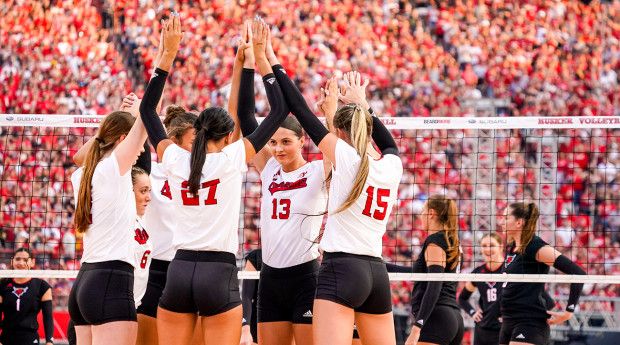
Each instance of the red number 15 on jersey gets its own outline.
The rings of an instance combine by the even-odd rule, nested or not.
[[[376,188],[372,186],[368,186],[366,191],[367,197],[364,209],[362,213],[363,215],[379,220],[384,220],[386,216],[387,212],[388,202],[384,198],[390,198],[390,190],[388,189]],[[370,211],[374,209],[374,213]]]

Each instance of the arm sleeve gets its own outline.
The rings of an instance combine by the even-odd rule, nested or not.
[[[258,123],[255,117],[255,102],[254,79],[254,69],[246,69],[244,68],[241,75],[239,92],[238,103],[238,113],[239,125],[241,130],[242,136],[247,136],[253,132],[258,127]]]
[[[469,315],[471,316],[475,314],[475,308],[473,307],[469,301],[470,297],[472,296],[472,292],[468,290],[465,288],[463,288],[460,293],[458,299],[458,303],[461,308]]]
[[[167,136],[163,125],[160,120],[156,111],[156,108],[162,95],[168,74],[169,73],[158,68],[157,68],[148,84],[143,98],[140,105],[140,115],[145,127],[152,145],[156,148],[161,141],[167,138]]]
[[[384,125],[378,117],[374,116],[372,117],[373,123],[372,136],[373,140],[376,144],[383,155],[392,154],[399,155],[399,151],[396,143],[394,139],[389,131]]]
[[[414,327],[415,326],[422,328],[424,324],[428,319],[433,311],[440,294],[443,282],[439,281],[429,281],[423,297],[419,311],[415,317]],[[439,265],[432,265],[428,267],[428,273],[443,273],[445,269]]]
[[[46,342],[53,342],[54,327],[53,314],[53,308],[52,301],[51,300],[47,301],[42,301],[42,312]]]
[[[586,275],[586,272],[580,267],[564,255],[560,255],[554,262],[553,267],[557,269],[566,274],[579,275]],[[571,283],[570,288],[569,298],[567,304],[566,311],[573,312],[578,304],[579,298],[583,288],[584,283]]]
[[[547,310],[552,310],[555,306],[555,301],[550,295],[547,291],[543,291],[542,297],[545,303],[545,305]]]
[[[271,110],[269,114],[256,129],[250,134],[246,138],[253,146],[256,152],[260,151],[279,127],[281,123],[285,119],[288,114],[288,109],[281,90],[277,81],[273,74],[268,74],[263,77]]]
[[[151,169],[151,154],[150,147],[148,143],[145,143],[144,147],[144,151],[140,154],[137,161],[136,162],[135,166],[142,168],[144,170],[150,175]]]
[[[258,280],[252,279],[245,279],[242,283],[242,298],[243,320],[243,325],[250,324],[252,319],[253,310],[252,305],[252,301],[256,293],[258,285]]]
[[[281,65],[274,65],[272,67],[277,80],[281,88],[287,103],[291,111],[298,120],[309,136],[317,146],[329,132],[325,127],[309,108],[301,93],[290,79]]]

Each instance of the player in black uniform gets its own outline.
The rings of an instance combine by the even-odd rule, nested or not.
[[[499,344],[499,335],[501,327],[500,316],[499,301],[502,291],[502,283],[496,282],[467,282],[464,288],[457,299],[462,309],[472,317],[476,323],[474,333],[474,345],[495,345]],[[483,237],[480,241],[481,250],[485,263],[475,268],[471,273],[480,274],[498,274],[502,272],[504,261],[504,253],[502,249],[502,238],[494,232]],[[475,308],[470,304],[469,299],[477,288],[480,294],[478,302],[479,308]],[[544,292],[544,297],[546,301],[546,309],[551,310],[555,305],[554,300],[550,297],[548,293]]]
[[[499,319],[499,303],[496,303],[501,293],[501,287],[502,283],[494,282],[467,282],[465,285],[458,298],[459,305],[467,314],[473,318],[476,323],[474,333],[474,345],[495,345],[499,344],[499,333],[501,326]],[[484,259],[484,264],[475,268],[472,272],[482,274],[486,273],[493,274],[500,274],[504,260],[504,254],[501,248],[502,240],[500,236],[495,233],[492,233],[483,237],[480,241],[481,252]],[[470,304],[469,299],[477,288],[480,295],[478,302],[479,308],[475,308]]]
[[[456,345],[461,343],[464,330],[463,320],[456,299],[457,282],[415,282],[412,294],[412,313],[416,319],[405,345],[425,344]],[[414,273],[454,273],[459,271],[460,259],[460,250],[458,234],[458,213],[455,201],[440,195],[432,195],[426,203],[421,215],[424,228],[429,234],[424,243],[418,259],[414,264]]]
[[[500,333],[500,344],[521,345],[526,344],[545,345],[549,342],[550,324],[560,324],[571,318],[577,303],[584,284],[576,283],[571,284],[569,297],[565,312],[558,312],[548,311],[544,295],[544,283],[511,283],[503,283],[503,289],[500,301],[500,311],[502,319],[502,325]],[[580,267],[535,235],[536,226],[539,215],[538,207],[533,203],[513,203],[506,209],[504,217],[504,227],[510,244],[505,260],[503,272],[510,274],[548,274],[550,265],[567,274],[586,275]]]
[[[0,344],[7,345],[26,345],[39,344],[37,314],[42,310],[46,342],[46,345],[52,345],[54,328],[52,308],[52,291],[50,286],[46,281],[36,278],[15,278],[11,279],[1,279],[0,284],[0,313],[1,327]],[[35,265],[28,248],[21,248],[16,250],[11,262],[14,270],[28,270]]]
[[[241,341],[240,345],[250,345],[258,342],[257,323],[257,308],[258,286],[259,280],[255,279],[244,279],[242,285],[243,323]],[[262,267],[262,254],[261,249],[256,249],[249,252],[245,257],[246,263],[244,270],[247,271],[260,271]]]

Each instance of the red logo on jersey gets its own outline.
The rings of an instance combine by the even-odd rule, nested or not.
[[[22,288],[20,288],[13,286],[13,294],[19,299],[24,294],[28,291],[28,287]]]
[[[279,183],[273,182],[270,184],[268,189],[272,195],[276,192],[280,191],[284,191],[304,188],[307,187],[307,178],[302,178],[302,179],[292,182],[283,182]]]
[[[281,174],[281,169],[279,169],[273,176],[272,181],[276,181]]]
[[[505,262],[505,267],[508,267],[513,261],[516,255],[517,254],[513,254],[511,255],[507,255]]]
[[[136,228],[135,231],[135,235],[134,239],[141,245],[143,245],[148,241],[149,237],[148,233],[144,229]]]

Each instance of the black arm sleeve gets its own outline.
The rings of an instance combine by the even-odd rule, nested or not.
[[[256,129],[250,134],[246,138],[253,146],[256,152],[259,152],[279,127],[286,117],[289,111],[278,83],[273,74],[269,74],[262,77],[265,84],[266,91],[271,109],[269,114]]]
[[[253,309],[252,305],[252,301],[256,293],[258,286],[258,280],[252,279],[244,279],[242,283],[242,297],[243,321],[243,325],[250,324],[252,319]]]
[[[566,274],[581,275],[586,275],[586,272],[580,267],[564,255],[560,255],[555,261],[553,267],[557,269]],[[566,311],[574,312],[579,300],[579,298],[583,288],[584,283],[571,283],[570,288],[569,298],[567,304]]]
[[[317,146],[329,132],[325,127],[309,108],[301,93],[290,79],[281,65],[272,66],[275,75],[279,83],[287,103],[291,111],[298,120],[309,136]]]
[[[469,301],[470,298],[472,294],[473,293],[465,288],[463,288],[460,293],[458,299],[458,303],[461,308],[470,316],[474,315],[476,311]]]
[[[372,116],[373,123],[372,136],[373,140],[376,144],[383,155],[392,154],[399,155],[399,151],[395,141],[389,131],[384,125],[379,118]]]
[[[42,303],[42,312],[46,342],[53,342],[54,326],[52,301],[51,300],[47,301],[40,302]]]
[[[143,98],[139,107],[140,115],[145,127],[152,145],[156,148],[161,141],[167,138],[167,136],[163,125],[160,120],[156,111],[156,108],[161,98],[168,74],[169,73],[158,68],[157,68],[148,84]]]
[[[246,69],[244,68],[241,75],[238,102],[238,113],[239,125],[241,130],[242,136],[247,136],[253,132],[258,127],[258,123],[255,117],[254,69]]]
[[[542,297],[545,303],[546,309],[548,310],[552,310],[555,306],[555,300],[551,297],[547,291],[543,291]]]
[[[440,295],[441,289],[444,282],[438,281],[429,281],[423,297],[419,311],[415,316],[415,320],[414,326],[422,328],[425,322],[427,321],[435,307],[437,301]],[[428,273],[444,273],[445,268],[439,265],[432,265],[428,267]]]
[[[134,166],[136,166],[143,169],[144,170],[150,175],[151,169],[151,154],[150,147],[148,143],[145,143],[144,147],[144,151],[140,154]]]
[[[404,266],[388,263],[386,263],[386,268],[388,272],[399,273],[413,273],[413,268],[408,266]]]

